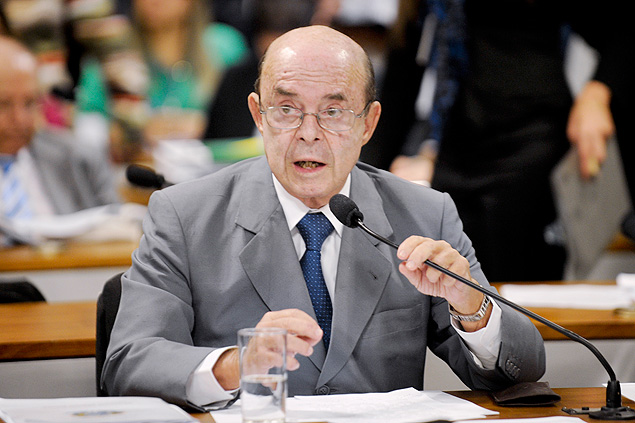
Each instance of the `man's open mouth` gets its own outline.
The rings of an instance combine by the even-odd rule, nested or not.
[[[296,164],[297,165],[305,169],[314,169],[318,167],[323,165],[323,163],[312,161],[297,161]]]

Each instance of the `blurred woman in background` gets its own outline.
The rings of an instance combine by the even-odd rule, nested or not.
[[[214,97],[223,72],[228,67],[240,61],[248,53],[248,46],[242,34],[229,25],[212,22],[207,0],[133,0],[132,5],[132,22],[135,34],[135,41],[143,53],[149,72],[148,103],[151,110],[141,135],[143,145],[151,148],[161,139],[200,139],[206,126],[205,111]],[[96,62],[89,62],[83,68],[78,95],[78,113],[100,113],[106,117],[112,114],[106,90],[101,77],[101,70]],[[121,137],[115,132],[109,135],[115,158],[124,161],[131,161],[132,157],[122,157],[118,141]]]

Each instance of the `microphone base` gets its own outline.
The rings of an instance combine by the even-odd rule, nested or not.
[[[603,420],[635,420],[635,410],[629,407],[624,406],[620,407],[608,407],[604,406],[598,411],[589,412],[589,416],[594,419]]]

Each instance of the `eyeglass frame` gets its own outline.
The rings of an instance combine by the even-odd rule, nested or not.
[[[353,109],[330,108],[324,109],[314,113],[306,112],[298,108],[291,106],[272,106],[268,107],[264,110],[262,110],[262,106],[259,101],[259,112],[261,115],[265,115],[265,119],[270,126],[276,129],[297,129],[302,125],[305,115],[314,115],[318,124],[323,130],[334,132],[343,132],[352,129],[354,125],[354,121],[350,128],[337,130],[323,127],[320,119],[319,114],[326,111],[331,110],[347,111],[353,113],[354,118],[362,118],[367,113],[370,106],[375,100],[369,100],[362,111],[357,115]],[[271,124],[266,116],[268,111],[274,109],[280,109],[282,108],[288,108],[296,110],[301,113],[298,125],[290,127],[278,127]]]

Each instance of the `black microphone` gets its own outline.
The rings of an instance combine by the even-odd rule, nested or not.
[[[128,181],[133,184],[141,187],[161,189],[173,185],[172,183],[166,181],[163,175],[157,173],[149,167],[135,164],[130,164],[126,170],[126,176]]]
[[[628,420],[635,419],[635,410],[622,405],[621,391],[620,384],[616,377],[615,373],[606,359],[594,345],[583,337],[491,291],[429,260],[425,260],[425,264],[473,288],[495,300],[505,304],[535,320],[540,322],[588,348],[601,363],[607,372],[610,379],[607,386],[606,395],[606,404],[600,410],[589,412],[590,417],[603,420]],[[398,250],[398,245],[392,241],[376,233],[363,224],[363,215],[353,200],[342,194],[337,194],[329,200],[329,207],[338,220],[346,226],[352,228],[359,227],[378,240]]]

